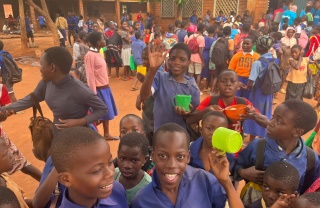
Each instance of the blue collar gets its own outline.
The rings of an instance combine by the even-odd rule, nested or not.
[[[66,189],[64,193],[63,198],[61,203],[61,207],[72,208],[86,208],[86,207],[76,204],[70,201],[67,196],[68,194],[68,189]],[[105,199],[97,199],[97,202],[94,208],[98,208],[102,206],[119,205],[110,197],[109,197]]]
[[[202,161],[199,155],[199,153],[202,147],[203,141],[204,140],[203,137],[199,137],[196,141],[192,142],[191,146],[190,147],[190,156],[192,160],[192,163],[196,164],[199,168],[204,169],[204,166]]]
[[[287,155],[294,155],[294,157],[298,158],[302,155],[303,147],[304,147],[302,138],[300,137],[299,139],[298,146],[290,153]],[[275,139],[269,138],[267,135],[266,140],[266,142],[269,144],[272,149],[277,151],[281,151],[285,152],[285,150],[279,145],[278,144]]]
[[[173,81],[179,84],[184,84],[188,86],[188,87],[193,86],[197,88],[198,88],[194,80],[195,79],[188,76],[184,75],[184,80],[185,78],[184,82],[180,83],[179,81],[179,83],[173,78],[169,72],[164,72],[167,73],[168,73],[168,80]]]

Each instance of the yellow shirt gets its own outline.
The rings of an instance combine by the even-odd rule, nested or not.
[[[236,53],[231,60],[228,68],[235,71],[236,72],[238,76],[247,78],[251,75],[250,74],[252,63],[256,61],[260,56],[259,54],[255,52],[246,53],[242,51],[237,53]]]
[[[60,27],[60,29],[67,29],[68,27],[67,20],[63,17],[58,17],[56,20],[55,25],[58,27]]]
[[[293,83],[298,84],[306,83],[307,81],[307,67],[309,60],[309,58],[307,57],[303,57],[301,64],[299,68],[299,70],[293,69],[295,68],[290,67],[290,70],[287,77],[287,81],[289,81]],[[299,61],[292,59],[294,58],[289,58],[288,61],[293,60],[296,62],[298,62]]]
[[[0,177],[1,177],[5,180],[7,188],[13,191],[17,198],[19,202],[21,208],[28,208],[28,206],[25,201],[24,192],[9,176],[7,173],[2,173]]]

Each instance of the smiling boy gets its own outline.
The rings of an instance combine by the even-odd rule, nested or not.
[[[173,123],[169,123],[160,127],[155,133],[153,140],[153,145],[152,159],[155,164],[155,169],[152,176],[152,182],[139,192],[133,200],[131,204],[133,208],[152,207],[166,207],[170,208],[177,207],[210,207],[221,208],[225,207],[226,197],[225,192],[215,176],[203,170],[194,168],[187,165],[190,159],[189,147],[190,143],[190,139],[185,129],[178,125]]]
[[[108,142],[99,134],[87,128],[81,127],[73,127],[65,130],[56,135],[52,142],[51,153],[53,163],[58,173],[58,178],[60,183],[67,187],[64,193],[60,208],[68,208],[93,207],[98,208],[109,207],[109,206],[122,208],[127,207],[125,191],[121,184],[115,181],[114,180],[114,166],[112,162],[112,156]]]

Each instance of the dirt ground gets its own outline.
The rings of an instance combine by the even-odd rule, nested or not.
[[[41,78],[39,70],[39,59],[34,57],[38,50],[43,50],[53,45],[53,40],[49,37],[35,37],[35,44],[40,48],[33,48],[21,51],[20,46],[20,39],[18,38],[2,39],[5,45],[5,50],[9,51],[15,58],[22,57],[17,64],[23,69],[23,80],[14,86],[15,93],[17,98],[22,98],[32,91],[36,86],[38,82]],[[10,117],[8,120],[2,123],[4,130],[11,139],[30,162],[42,171],[44,164],[43,162],[37,160],[32,153],[32,143],[30,133],[28,128],[32,114],[32,109],[27,109],[21,113]],[[135,107],[135,103],[136,97],[139,91],[131,91],[132,80],[128,81],[117,80],[113,78],[114,79],[110,79],[110,84],[117,106],[119,115],[112,121],[110,123],[111,135],[119,135],[119,121],[125,114],[132,113],[141,116],[141,113]],[[28,198],[32,198],[35,191],[39,183],[30,177],[25,175],[22,172],[18,172],[11,176],[15,182],[23,188]],[[44,101],[41,105],[45,116],[52,119],[52,113]],[[115,157],[118,145],[118,141],[111,141],[110,144],[112,153]],[[276,103],[281,103],[284,99],[284,95],[280,94],[276,100]],[[313,100],[307,100],[308,103],[314,105],[317,103]],[[102,126],[99,126],[99,131],[103,132]],[[204,93],[201,98],[204,99],[207,95]],[[115,70],[112,71],[112,76],[115,76]],[[309,133],[303,137],[308,138]],[[141,87],[140,83],[137,87]],[[122,69],[120,73],[122,74]]]

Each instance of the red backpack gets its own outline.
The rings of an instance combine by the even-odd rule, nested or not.
[[[191,51],[191,53],[198,53],[199,51],[199,45],[197,41],[197,39],[199,36],[199,35],[195,37],[195,35],[191,35],[193,36],[192,39],[189,40],[187,44]]]

